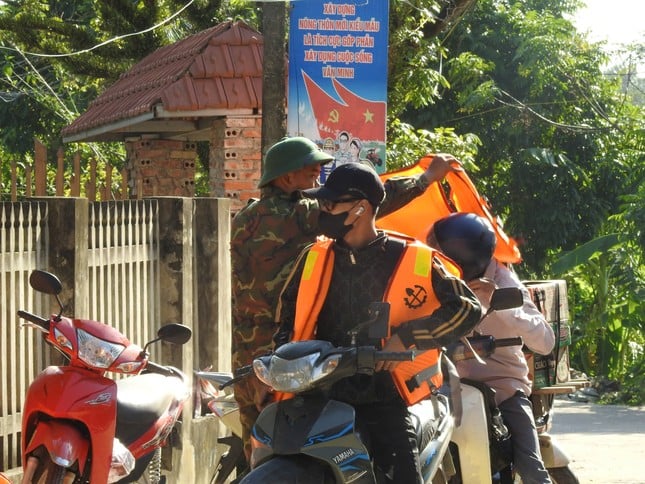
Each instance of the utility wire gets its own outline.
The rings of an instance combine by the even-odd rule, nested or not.
[[[128,37],[137,36],[154,30],[169,22],[179,15],[191,5],[196,0],[191,0],[179,10],[160,22],[146,29],[136,32],[126,34],[112,38],[86,49],[63,54],[47,54],[28,52],[22,52],[14,48],[4,46],[0,46],[0,49],[8,50],[18,52],[24,56],[31,56],[47,58],[56,58],[69,57],[84,54],[92,51],[106,45]]]
[[[562,129],[581,132],[596,132],[605,130],[608,128],[597,128],[586,125],[572,125],[558,122],[550,119],[536,111],[507,92],[502,89],[498,91],[513,101],[513,103],[509,103],[497,97],[496,100],[502,104],[520,109],[525,110],[544,122]]]

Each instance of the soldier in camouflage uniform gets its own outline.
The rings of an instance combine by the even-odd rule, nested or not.
[[[320,211],[318,201],[300,196],[299,191],[316,186],[321,166],[333,160],[332,156],[320,150],[316,144],[303,137],[284,138],[267,151],[260,183],[261,199],[252,201],[233,218],[231,238],[233,311],[232,369],[251,364],[254,358],[270,352],[273,346],[272,338],[279,326],[274,317],[280,293],[298,255],[304,247],[314,242],[319,232],[317,222]],[[452,155],[441,154],[436,156],[423,174],[412,177],[392,178],[385,182],[386,197],[378,215],[384,215],[396,210],[424,192],[431,182],[441,180],[449,171],[462,170],[459,163]],[[267,397],[267,388],[252,374],[234,386],[235,398],[239,405],[246,456],[250,458],[250,431]]]

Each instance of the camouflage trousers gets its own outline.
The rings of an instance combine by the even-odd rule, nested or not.
[[[235,322],[233,330],[233,343],[232,366],[234,370],[252,363],[255,357],[269,353],[273,345],[272,336],[276,329],[276,323],[269,321],[256,322],[252,321]],[[261,385],[253,373],[234,385],[234,395],[238,404],[243,433],[242,438],[247,462],[250,458],[251,450],[250,437],[252,428],[259,414],[258,406],[262,403],[259,393]]]
[[[234,385],[234,396],[239,408],[240,418],[242,429],[242,439],[247,463],[250,459],[251,453],[251,443],[250,439],[252,428],[260,413],[256,405],[256,388],[251,379],[255,377],[249,377],[239,382]]]

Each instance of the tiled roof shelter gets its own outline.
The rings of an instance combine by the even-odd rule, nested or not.
[[[261,123],[263,52],[264,41],[262,35],[242,21],[223,23],[158,50],[145,58],[124,74],[91,103],[88,110],[62,131],[63,142],[124,141],[126,150],[125,168],[130,198],[157,196],[194,196],[198,141],[207,141],[209,145],[209,195],[231,199],[231,211],[238,210],[250,198],[258,195],[257,183],[261,172]]]
[[[198,141],[209,139],[212,120],[225,116],[259,114],[262,104],[262,74],[263,36],[241,21],[223,23],[158,50],[142,60],[92,102],[87,111],[62,130],[63,142],[104,141],[120,141],[150,135],[165,139]]]

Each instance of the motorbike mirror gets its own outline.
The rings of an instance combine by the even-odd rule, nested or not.
[[[58,297],[62,290],[62,283],[56,275],[42,270],[34,270],[30,275],[29,280],[30,286],[36,291],[55,296],[60,309],[60,313],[56,316],[56,320],[59,320],[64,308],[61,299]]]
[[[30,275],[29,280],[30,286],[37,291],[47,294],[54,295],[58,295],[62,290],[62,284],[58,277],[51,273],[41,270],[34,270]]]
[[[490,303],[489,311],[496,311],[509,309],[523,306],[523,298],[521,290],[516,287],[509,287],[507,288],[499,288],[494,291],[491,298]]]
[[[192,330],[187,326],[177,323],[171,323],[161,327],[157,333],[158,338],[167,342],[178,345],[182,345],[188,342],[192,336]]]

